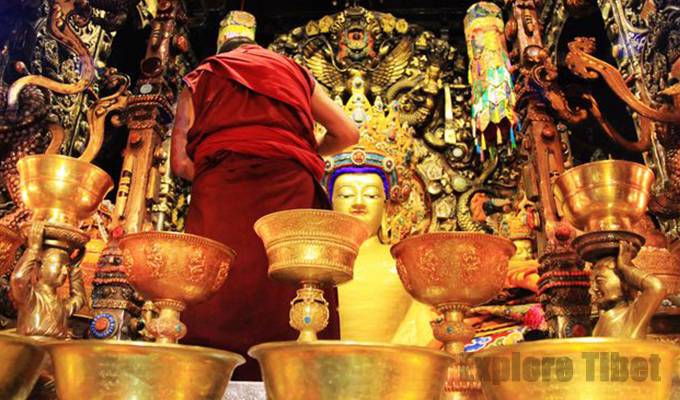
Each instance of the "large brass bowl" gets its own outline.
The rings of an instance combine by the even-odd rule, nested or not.
[[[443,389],[449,364],[454,358],[446,353],[426,348],[386,344],[331,341],[318,341],[309,343],[289,342],[277,342],[258,345],[249,350],[249,355],[257,359],[260,364],[269,400],[311,399],[316,400],[429,400],[438,399]]]
[[[654,180],[654,173],[647,167],[639,163],[617,160],[608,160],[584,164],[568,170],[555,180],[555,193],[566,219],[577,228],[589,232],[607,230],[631,230],[631,225],[641,218],[647,209],[651,186]]]
[[[0,225],[0,275],[6,273],[13,263],[15,259],[17,250],[23,242],[23,238],[15,231],[7,227]]]
[[[391,252],[396,261],[398,273],[405,288],[415,299],[423,303],[438,307],[448,304],[457,304],[476,305],[485,303],[495,297],[503,287],[507,275],[509,259],[515,253],[515,246],[509,240],[495,236],[478,233],[437,232],[414,236],[401,241],[391,248]]]
[[[680,347],[653,341],[613,338],[591,338],[553,339],[492,348],[475,354],[475,358],[482,386],[488,400],[545,399],[576,400],[592,399],[601,400],[646,399],[670,399],[674,362],[680,353]]]
[[[354,262],[360,246],[369,236],[369,231],[365,223],[354,217],[334,211],[305,209],[296,209],[277,212],[260,218],[254,225],[254,229],[263,241],[269,258],[269,276],[276,280],[296,283],[309,281],[338,284],[352,279]]]
[[[32,210],[34,219],[77,226],[79,222],[93,215],[104,197],[113,186],[113,181],[107,173],[92,164],[70,157],[58,155],[35,155],[24,157],[18,161],[17,166],[20,178],[20,192],[26,207]]]
[[[136,342],[82,340],[78,341],[55,341],[45,346],[53,359],[57,392],[60,400],[127,400],[134,399],[155,400],[208,400],[221,399],[235,368],[244,363],[244,358],[237,354],[219,350],[192,346]]]
[[[45,351],[39,346],[37,342],[29,338],[25,337],[6,334],[0,334],[0,399],[7,400],[23,400],[27,398],[36,382],[39,376],[42,364],[45,357]]]
[[[221,243],[200,236],[183,233],[169,232],[141,232],[124,235],[119,241],[119,245],[123,252],[123,261],[131,283],[145,298],[153,300],[173,300],[188,304],[200,303],[208,298],[222,286],[228,274],[230,266],[236,255],[234,251]]]

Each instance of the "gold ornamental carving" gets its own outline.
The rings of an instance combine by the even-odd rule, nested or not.
[[[230,270],[230,263],[224,261],[219,263],[218,271],[212,289],[213,291],[217,291],[224,283],[227,277]]]
[[[189,268],[189,274],[188,279],[193,282],[200,282],[203,278],[207,271],[206,266],[206,257],[202,250],[198,249],[194,254],[190,256],[188,268]],[[219,281],[219,276],[221,271],[218,266],[217,278]]]
[[[164,250],[166,251],[170,249],[163,249],[162,249],[159,243],[155,243],[144,247],[144,253],[146,257],[146,262],[150,270],[150,276],[156,279],[160,278],[165,274],[171,274],[170,270],[164,270],[168,264],[167,263],[167,257],[163,253]]]
[[[392,244],[408,236],[432,231],[482,231],[499,233],[499,224],[491,220],[472,220],[470,208],[476,198],[483,194],[506,199],[517,188],[519,158],[507,148],[500,150],[496,162],[484,163],[476,153],[470,122],[469,96],[463,50],[454,47],[431,32],[388,13],[376,12],[359,7],[351,7],[339,13],[328,15],[281,35],[270,45],[271,49],[289,56],[310,70],[316,79],[355,122],[361,133],[359,145],[371,151],[378,151],[393,158],[399,176],[400,192],[392,196],[401,200],[387,206],[387,239]]]

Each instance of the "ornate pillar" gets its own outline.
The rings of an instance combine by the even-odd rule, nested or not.
[[[566,145],[553,119],[548,113],[548,106],[562,105],[564,109],[557,112],[574,115],[567,109],[566,102],[554,83],[558,71],[552,63],[549,52],[543,48],[541,27],[538,19],[536,0],[516,0],[510,3],[511,15],[506,27],[506,36],[509,41],[514,40],[514,46],[511,53],[519,70],[516,87],[518,112],[522,117],[522,148],[528,158],[523,173],[524,189],[531,200],[537,203],[543,224],[538,240],[539,266],[540,279],[538,284],[540,296],[552,337],[565,337],[589,335],[591,330],[589,320],[590,312],[589,281],[588,276],[583,270],[583,264],[569,242],[575,230],[560,218],[552,191],[551,179],[564,172]]]
[[[142,309],[142,301],[133,290],[121,262],[122,253],[116,239],[123,234],[151,230],[155,227],[150,212],[152,204],[159,202],[159,194],[165,193],[161,190],[167,156],[162,144],[169,136],[169,124],[173,118],[173,106],[179,81],[167,78],[178,75],[175,64],[177,54],[189,50],[186,38],[178,31],[186,19],[180,0],[161,0],[158,4],[158,11],[151,23],[151,32],[145,57],[141,63],[141,76],[128,100],[127,119],[129,134],[123,162],[112,223],[113,237],[102,254],[95,277],[93,293],[93,305],[95,316],[90,331],[91,336],[103,339],[128,339],[134,337],[143,327],[138,318]]]

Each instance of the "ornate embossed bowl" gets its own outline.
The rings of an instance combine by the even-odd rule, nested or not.
[[[23,239],[20,234],[7,227],[0,225],[0,275],[6,273],[13,263],[18,249],[23,242]]]
[[[28,337],[6,334],[0,334],[0,378],[0,399],[15,400],[24,400],[28,397],[39,376],[45,355],[45,351],[40,346],[38,342]]]
[[[26,207],[33,211],[33,219],[76,226],[79,222],[93,215],[104,197],[113,186],[113,181],[107,173],[92,164],[70,157],[58,155],[34,155],[24,157],[18,161],[17,166],[20,178],[20,192]]]
[[[396,260],[398,273],[405,288],[416,300],[439,308],[448,304],[479,305],[491,300],[502,289],[506,279],[509,261],[516,249],[511,241],[500,237],[478,233],[437,232],[424,234],[402,240],[391,248],[391,253]]]
[[[631,230],[632,225],[643,216],[647,209],[652,184],[654,180],[654,174],[649,168],[641,164],[619,160],[606,160],[581,165],[568,170],[555,180],[555,194],[565,216],[576,228],[590,232],[597,231]]]
[[[255,346],[249,350],[249,355],[257,359],[260,364],[268,397],[272,400],[307,399],[322,400],[427,400],[439,399],[445,382],[447,370],[454,357],[443,352],[420,347],[385,344],[336,341],[317,341],[312,343],[280,342],[267,343]]]
[[[264,243],[269,260],[269,276],[276,280],[296,283],[309,281],[338,284],[352,279],[354,262],[360,246],[369,236],[369,231],[365,223],[354,217],[334,211],[305,209],[297,209],[273,213],[259,219],[253,227]]]
[[[484,393],[489,400],[540,399],[580,400],[585,399],[610,400],[633,399],[669,399],[675,361],[680,353],[680,346],[646,340],[590,337],[574,339],[552,339],[492,348],[476,353],[474,357]]]
[[[124,235],[119,241],[119,245],[123,252],[124,264],[132,284],[144,297],[153,300],[172,300],[184,303],[199,303],[205,300],[222,286],[228,274],[230,266],[236,255],[233,250],[222,244],[210,239],[191,234],[171,232],[141,232]]]
[[[231,378],[234,369],[245,361],[241,355],[220,350],[184,345],[135,342],[83,340],[55,341],[45,346],[52,357],[54,366],[57,394],[61,400],[103,399],[110,400],[145,399],[180,400],[208,400],[221,399]]]
[[[210,239],[190,234],[171,232],[143,232],[125,235],[118,241],[123,253],[124,266],[132,284],[146,299],[150,299],[159,310],[156,318],[146,322],[146,331],[160,343],[175,343],[186,334],[186,327],[180,320],[180,314],[188,304],[199,303],[206,300],[223,285],[228,274],[230,266],[236,255],[234,251],[222,244]]]

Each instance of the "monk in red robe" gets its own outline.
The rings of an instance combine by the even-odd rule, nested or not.
[[[241,38],[229,40],[220,53],[207,59],[183,79],[187,86],[180,94],[172,140],[172,168],[175,174],[193,181],[186,231],[216,240],[234,249],[237,256],[224,286],[209,301],[187,308],[182,317],[188,328],[188,334],[183,343],[219,348],[245,355],[251,346],[265,342],[297,339],[297,333],[289,325],[289,303],[295,296],[296,287],[268,279],[268,261],[263,244],[253,229],[254,222],[261,217],[280,210],[302,208],[329,208],[325,194],[318,183],[324,171],[324,163],[319,155],[334,154],[358,141],[358,131],[354,124],[315,82],[309,72],[291,60]],[[319,334],[320,338],[339,339],[336,292],[329,289],[325,295],[331,305],[331,316],[328,327]],[[233,380],[261,380],[257,361],[248,358],[247,364],[236,369]],[[312,127],[315,120],[327,128],[327,133],[318,144]]]

